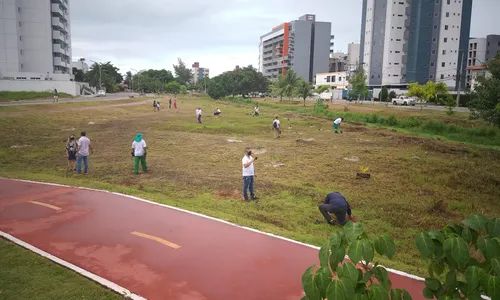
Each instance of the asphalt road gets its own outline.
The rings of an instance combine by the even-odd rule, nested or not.
[[[130,95],[134,95],[134,97],[138,97],[140,95],[137,93],[117,93],[115,94],[108,94],[104,97],[84,96],[79,97],[70,99],[60,99],[58,103],[67,103],[84,102],[107,101],[123,100],[128,99]],[[44,100],[24,100],[5,102],[0,102],[0,106],[9,106],[32,105],[49,104],[53,103],[53,99],[48,99]],[[149,96],[151,95],[146,95]]]

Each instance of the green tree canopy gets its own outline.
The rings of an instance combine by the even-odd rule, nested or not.
[[[383,86],[380,93],[380,97],[379,97],[381,102],[387,102],[389,97],[389,93],[387,87],[385,86]]]
[[[185,64],[180,57],[179,59],[178,57],[178,64],[176,65],[174,64],[173,66],[176,77],[175,79],[182,85],[186,85],[191,81],[192,77],[192,73],[191,69],[187,68]]]
[[[296,92],[297,96],[298,96],[303,99],[304,105],[305,108],[305,102],[307,98],[313,96],[313,89],[314,87],[312,85],[301,78],[299,78],[297,84]]]
[[[479,77],[473,93],[472,92],[473,98],[469,106],[471,108],[473,116],[476,115],[482,118],[491,124],[500,127],[500,53],[497,53],[496,57],[486,64],[487,68],[491,75],[487,77],[485,76]]]
[[[101,78],[102,85],[108,92],[112,92],[116,89],[116,85],[122,83],[123,77],[119,72],[119,68],[115,67],[111,62],[107,62],[103,64],[94,63],[90,68],[89,72],[86,73],[84,77],[84,81],[89,83],[92,86],[99,87],[99,79],[101,74],[102,80]]]
[[[359,68],[352,77],[349,78],[349,81],[351,88],[350,96],[353,98],[360,99],[368,96],[368,89],[366,85],[366,82],[367,78],[365,72],[363,68]]]
[[[225,72],[207,81],[207,92],[212,98],[217,99],[227,96],[233,96],[240,95],[245,97],[254,93],[264,93],[268,91],[269,85],[269,81],[264,77],[262,73],[258,72],[252,65],[237,70]]]
[[[72,72],[75,77],[75,81],[78,82],[85,82],[85,75],[83,71],[74,67],[72,68]]]

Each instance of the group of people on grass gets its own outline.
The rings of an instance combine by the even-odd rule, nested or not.
[[[177,102],[175,98],[172,102],[172,100],[173,99],[169,98],[169,109],[172,109],[172,103],[173,105],[174,110],[177,110]],[[154,111],[160,111],[160,101],[154,100],[153,103]]]
[[[355,221],[351,208],[345,197],[338,192],[332,192],[327,195],[323,203],[317,207],[329,225],[343,225],[350,220]],[[86,132],[82,130],[80,138],[76,141],[74,135],[69,136],[66,146],[66,153],[68,161],[68,170],[81,174],[83,163],[83,174],[88,174],[88,156],[93,153],[90,139],[86,136]],[[254,163],[259,157],[253,157],[251,149],[246,149],[242,161],[243,189],[243,197],[245,201],[258,200],[254,188],[254,180],[255,172]],[[132,143],[131,150],[131,154],[134,159],[134,173],[139,175],[139,164],[144,172],[148,171],[146,159],[147,153],[147,145],[142,133],[137,133]],[[273,121],[274,138],[279,138],[281,134],[281,124],[277,115]],[[340,125],[344,119],[338,117],[333,124],[335,133],[339,132]],[[199,106],[196,110],[197,122],[201,124],[201,119],[202,111]],[[159,101],[154,102],[155,112],[160,109]],[[259,116],[259,109],[257,105],[254,109],[254,116]],[[213,115],[220,115],[221,111],[217,108]],[[330,214],[336,215],[336,221],[332,218]],[[174,99],[174,109],[178,108]],[[171,98],[169,101],[169,109],[171,106]]]

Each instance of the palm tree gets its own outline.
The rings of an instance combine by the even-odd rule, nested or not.
[[[298,78],[296,73],[292,70],[288,70],[284,78],[283,87],[283,94],[288,97],[290,98],[293,94],[294,93],[298,83]]]
[[[280,77],[279,79],[273,82],[271,86],[271,90],[273,94],[280,97],[280,103],[282,100],[282,96],[283,98],[284,92],[285,82],[284,77]]]
[[[298,96],[303,99],[304,103],[304,108],[305,106],[306,97],[307,98],[313,96],[313,95],[312,91],[313,87],[312,85],[301,78],[298,81],[297,87],[296,90],[297,96]]]

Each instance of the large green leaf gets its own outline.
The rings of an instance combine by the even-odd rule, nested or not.
[[[330,267],[333,271],[334,270],[337,268],[338,264],[345,260],[345,248],[341,246],[342,247],[336,247],[334,244],[331,248],[331,254],[329,260]]]
[[[330,241],[331,246],[336,247],[340,247],[342,243],[342,237],[340,232],[336,232],[331,236]]]
[[[389,281],[389,274],[386,269],[380,266],[378,266],[373,268],[373,272],[375,276],[380,283],[387,282]]]
[[[434,299],[434,294],[432,290],[427,287],[426,286],[423,290],[423,296],[427,299]]]
[[[365,232],[361,223],[355,223],[351,221],[350,221],[344,225],[344,233],[349,241],[353,242],[354,241]]]
[[[348,255],[351,261],[356,264],[361,260],[362,256],[362,241],[360,240],[354,240],[356,241],[352,242],[348,250]]]
[[[465,267],[467,263],[469,260],[469,249],[467,245],[464,240],[460,237],[453,237],[455,238],[450,238],[445,241],[445,251],[449,251],[448,252],[459,267]]]
[[[328,286],[326,295],[328,300],[350,300],[354,298],[354,289],[350,283],[345,280],[340,279],[338,280],[332,280]]]
[[[423,258],[431,258],[434,251],[435,246],[433,241],[428,233],[422,232],[417,235],[416,240],[416,246],[420,253]]]
[[[472,240],[472,233],[470,228],[468,227],[466,227],[462,232],[462,238],[468,243],[470,243]]]
[[[444,243],[444,239],[445,239],[444,235],[441,231],[437,230],[432,230],[434,231],[429,231],[428,233],[431,238],[432,239],[440,242],[441,244]]]
[[[497,275],[498,276],[500,276],[500,259],[496,258],[495,258],[491,260],[491,266],[494,271]]]
[[[374,245],[375,249],[380,255],[384,255],[388,257],[388,258],[392,258],[394,256],[396,249],[396,247],[393,240],[387,235],[383,235],[378,237],[374,240]]]
[[[427,278],[426,277],[425,282],[426,287],[430,289],[431,291],[436,292],[441,288],[441,283],[439,280],[432,278]]]
[[[480,237],[478,240],[477,246],[482,253],[483,255],[488,261],[494,258],[499,258],[500,256],[500,247],[499,243],[492,239],[484,237]]]
[[[342,264],[343,265],[337,267],[337,273],[340,279],[346,279],[354,286],[355,286],[358,280],[358,276],[359,276],[358,270],[353,264],[349,262],[346,262]]]
[[[363,294],[355,294],[355,296],[354,300],[370,300],[368,296],[369,295],[365,293]]]
[[[362,257],[366,264],[370,263],[373,260],[374,256],[374,250],[372,245],[369,239],[362,239],[361,241],[362,253]]]
[[[388,291],[383,287],[380,285],[376,284],[372,284],[371,286],[370,284],[369,296],[370,300],[390,300],[389,297]]]
[[[329,259],[330,245],[328,244],[324,244],[320,249],[319,254],[320,266],[323,267],[328,266]]]
[[[391,297],[391,300],[403,300],[402,295],[402,291],[398,289],[393,289],[393,291],[392,289],[390,293]]]
[[[487,233],[488,233],[490,237],[500,237],[500,218],[494,218],[490,220],[487,225]]]
[[[300,299],[303,300],[310,300],[306,297],[308,296],[304,296]]]
[[[465,272],[465,278],[467,282],[469,291],[473,290],[479,287],[481,278],[484,274],[484,271],[480,268],[476,266],[469,266]]]
[[[326,294],[327,288],[332,279],[332,275],[330,270],[327,265],[327,267],[321,267],[316,273],[314,277],[314,280],[317,286],[320,293],[322,299],[326,298]]]
[[[403,300],[412,300],[412,297],[407,290],[403,290]]]
[[[485,230],[487,221],[485,217],[481,215],[473,215],[461,222],[473,230],[477,232],[481,232]]]
[[[306,270],[302,276],[302,286],[304,291],[306,295],[309,300],[321,300],[319,290],[315,282],[314,281],[314,276],[312,272],[312,270],[317,266],[313,265]]]
[[[439,263],[433,260],[429,266],[429,275],[432,277],[437,276],[435,275],[440,276],[444,271],[444,269],[445,267],[443,263]]]
[[[490,276],[488,282],[487,291],[487,295],[491,297],[492,300],[496,300],[500,299],[500,277],[496,276]]]
[[[445,282],[446,289],[447,288],[451,290],[455,289],[457,284],[457,278],[456,280],[457,275],[456,271],[452,271],[454,270],[447,272]]]

